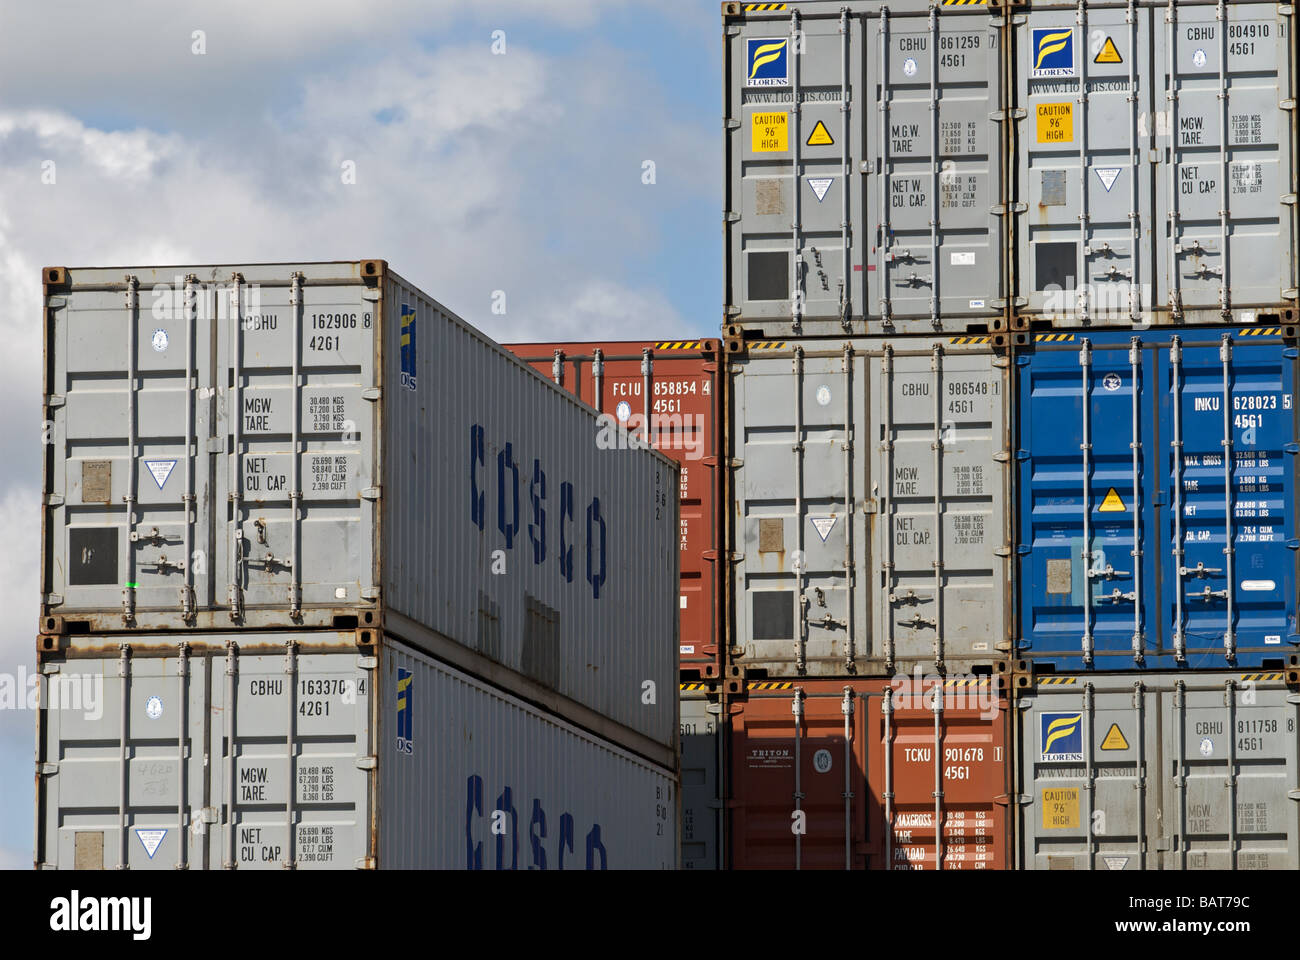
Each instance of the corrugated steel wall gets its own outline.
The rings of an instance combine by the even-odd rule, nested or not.
[[[676,743],[676,720],[642,702],[645,684],[652,684],[656,703],[671,702],[677,685],[678,575],[678,465],[642,446],[523,363],[396,276],[390,275],[383,306],[389,330],[399,330],[406,314],[407,354],[392,350],[384,357],[386,419],[384,540],[387,545],[383,592],[390,609],[669,747]],[[403,362],[414,364],[414,388],[402,382]]]
[[[381,653],[379,741],[379,865],[397,869],[677,869],[680,801],[676,773],[657,767],[403,645],[389,643]]]

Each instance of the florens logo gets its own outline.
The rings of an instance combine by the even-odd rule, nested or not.
[[[50,930],[57,932],[130,932],[134,940],[148,940],[151,936],[151,897],[83,897],[74,888],[68,897],[58,897],[51,901]]]
[[[1032,31],[1033,38],[1031,54],[1033,61],[1031,72],[1032,78],[1065,77],[1072,77],[1076,75],[1074,55],[1074,33],[1072,28],[1053,28],[1038,28]]]
[[[788,53],[789,42],[788,38],[747,39],[747,87],[784,86],[789,84]]]

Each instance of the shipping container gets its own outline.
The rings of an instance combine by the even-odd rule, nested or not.
[[[1009,700],[1005,677],[944,678],[917,672],[874,680],[751,681],[747,698],[732,703],[729,739],[731,795],[728,848],[735,869],[937,869],[1008,869],[1011,855],[1011,757]]]
[[[1294,397],[1297,369],[1295,328],[1190,328],[1031,335],[1017,348],[1019,499],[1019,653],[1039,669],[1075,670],[1278,667],[1297,649],[1296,457],[1300,427]]]
[[[721,702],[714,685],[693,682],[682,684],[680,692],[681,742],[681,869],[716,870],[721,868],[722,846],[722,753],[724,742],[721,732]]]
[[[677,466],[663,455],[634,448],[627,433],[606,422],[376,260],[337,263],[45,270],[46,432],[42,632],[54,634],[368,627],[392,630],[428,650],[450,642],[477,653],[476,676],[496,663],[663,746],[674,742],[676,723],[639,705],[643,683],[673,696],[678,601]]]
[[[722,343],[718,340],[686,341],[504,344],[505,348],[606,416],[613,416],[627,429],[644,435],[648,423],[650,443],[680,466],[680,623],[679,660],[683,671],[705,679],[721,677],[721,517],[717,508],[720,496]]]
[[[996,331],[1006,329],[1006,214],[1003,160],[1006,150],[1004,15],[995,5],[905,0],[884,4],[842,0],[810,0],[779,4],[723,3],[726,167],[724,321],[731,336],[748,330],[764,337]]]
[[[395,639],[368,631],[261,632],[189,634],[181,646],[171,634],[54,638],[42,649],[37,743],[36,866],[49,869],[586,869],[675,868],[678,808],[676,775]],[[658,709],[677,728],[676,695]]]
[[[731,663],[750,677],[888,675],[903,664],[922,661],[954,671],[1005,669],[1010,652],[1010,536],[1009,358],[986,337],[912,338],[751,342],[746,352],[729,354],[727,452],[730,468],[728,552],[732,560]]]
[[[1074,326],[1168,323],[1292,323],[1296,299],[1296,102],[1294,6],[1286,3],[1178,1],[1068,2],[1033,0],[1014,16],[1015,220],[1015,311],[1023,320]]]
[[[1296,671],[1282,672],[1216,672],[1089,675],[1016,676],[1017,867],[1021,869],[1170,870],[1295,870],[1300,867],[1300,810],[1297,773],[1299,696],[1295,691]]]

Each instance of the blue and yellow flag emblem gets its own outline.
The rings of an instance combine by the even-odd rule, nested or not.
[[[396,746],[399,753],[409,754],[413,753],[413,727],[414,705],[413,672],[399,667],[397,671],[396,712]]]
[[[1070,712],[1068,713],[1040,713],[1041,757],[1042,761],[1066,761],[1083,762],[1082,733],[1082,712]]]
[[[747,39],[746,78],[746,86],[784,86],[789,84],[788,38],[772,38],[758,39]]]
[[[417,327],[416,312],[414,308],[406,304],[401,304],[400,357],[401,383],[410,390],[416,390],[416,363]]]
[[[1074,51],[1074,28],[1053,27],[1032,29],[1031,78],[1062,77],[1072,77],[1076,75]]]

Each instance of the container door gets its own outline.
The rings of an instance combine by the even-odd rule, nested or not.
[[[372,662],[349,653],[301,654],[295,650],[279,655],[237,655],[214,659],[212,741],[211,806],[222,811],[220,823],[213,826],[214,869],[347,869],[376,866],[372,840],[371,779],[375,756],[370,717]]]
[[[100,629],[147,626],[158,616],[192,621],[196,610],[211,604],[209,541],[214,494],[208,468],[208,439],[211,434],[211,336],[217,294],[191,277],[176,277],[155,285],[132,275],[116,290],[77,292],[52,308],[52,370],[49,439],[55,449],[46,527],[50,610],[71,616],[80,611],[121,611],[97,622]]]
[[[860,206],[858,163],[863,156],[861,137],[868,118],[853,97],[862,95],[863,21],[846,12],[829,16],[784,12],[770,16],[747,14],[741,27],[728,37],[728,77],[730,128],[729,206],[736,219],[728,229],[728,301],[744,320],[772,323],[771,329],[790,330],[807,320],[841,331],[841,320],[862,312],[859,276],[863,256],[853,248],[866,240],[851,225]]]
[[[1124,324],[1145,322],[1155,281],[1151,197],[1153,167],[1149,160],[1153,103],[1149,46],[1153,12],[1148,8],[1102,6],[1094,2],[1030,11],[1017,29],[1018,108],[1019,275],[1022,299],[1021,311],[1061,321]]]
[[[861,88],[871,92],[861,116],[875,176],[865,179],[869,250],[864,250],[869,316],[881,322],[884,333],[943,330],[946,318],[990,319],[1002,308],[1003,256],[1001,38],[988,7],[933,6],[924,15],[899,15],[884,6],[866,22],[866,78]]]
[[[731,794],[739,800],[732,813],[733,830],[728,844],[734,869],[866,869],[866,808],[871,801],[865,778],[863,711],[852,693],[806,695],[794,690],[772,698],[752,697],[732,722],[731,760],[733,775]]]
[[[1159,832],[1155,787],[1159,770],[1158,694],[1145,692],[1141,679],[1105,678],[1040,677],[1036,691],[1021,692],[1017,704],[1019,822],[1017,869],[1141,870],[1157,868],[1155,834]]]
[[[206,748],[208,660],[201,658],[115,658],[66,661],[41,678],[42,723],[47,762],[42,764],[37,857],[53,867],[82,870],[207,868]]]
[[[1169,519],[1164,539],[1176,546],[1161,559],[1168,600],[1164,618],[1170,627],[1165,646],[1177,662],[1196,667],[1230,666],[1233,658],[1283,658],[1295,650],[1296,637],[1295,454],[1298,429],[1294,398],[1295,350],[1274,339],[1260,340],[1263,329],[1249,328],[1232,337],[1174,336],[1162,357],[1161,434],[1168,436],[1167,455]]]
[[[918,674],[914,677],[898,676],[882,696],[863,698],[869,713],[869,751],[872,824],[879,823],[882,829],[873,832],[873,869],[912,870],[957,869],[1009,869],[1009,714],[994,677],[938,680]]]
[[[1040,345],[1034,355],[1022,359],[1020,444],[1021,451],[1022,650],[1076,667],[1118,668],[1143,663],[1148,651],[1145,637],[1159,549],[1153,492],[1156,482],[1143,468],[1155,441],[1152,403],[1141,398],[1155,388],[1153,356],[1134,339],[1093,343],[1089,338],[1072,335],[1042,335],[1048,339],[1067,338],[1068,347]]]
[[[1161,854],[1161,869],[1260,870],[1296,870],[1300,865],[1300,805],[1296,804],[1297,766],[1297,725],[1300,697],[1281,686],[1282,673],[1230,675],[1216,684],[1203,678],[1191,680],[1164,694],[1164,756],[1160,775],[1167,781],[1163,833],[1172,838]]]
[[[1276,3],[1169,4],[1156,38],[1156,81],[1166,122],[1158,126],[1162,181],[1156,195],[1165,229],[1158,256],[1164,304],[1185,321],[1218,321],[1243,308],[1234,318],[1250,323],[1257,307],[1294,306],[1296,279],[1295,250],[1294,97],[1292,15]]]
[[[719,706],[715,698],[689,695],[683,688],[681,703],[681,868],[696,870],[717,870],[721,868],[719,827],[722,808],[720,798],[721,740],[719,728]]]
[[[1007,580],[1006,454],[1004,377],[989,354],[953,353],[936,344],[931,351],[902,352],[907,344],[895,340],[870,360],[872,391],[874,491],[880,511],[872,547],[881,589],[872,608],[876,652],[888,666],[903,660],[928,660],[937,665],[964,658],[991,659],[1005,636],[1005,591]]]
[[[743,647],[743,658],[767,669],[770,675],[840,675],[866,650],[858,637],[866,620],[866,591],[851,592],[848,562],[863,541],[861,530],[854,527],[851,495],[854,392],[864,390],[865,358],[850,354],[807,356],[797,347],[794,356],[758,357],[747,362],[734,381],[733,456],[742,461],[734,476],[737,505],[734,549],[744,555],[735,568],[738,586],[736,645]]]
[[[219,327],[217,427],[224,452],[216,471],[221,517],[216,525],[218,598],[234,623],[331,625],[331,608],[355,608],[359,602],[378,598],[374,583],[376,431],[380,420],[374,365],[377,328],[373,287],[312,282],[287,274],[259,284],[232,283],[239,307]],[[402,326],[403,349],[414,350],[418,318]]]

